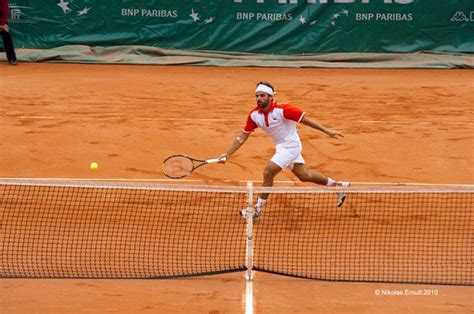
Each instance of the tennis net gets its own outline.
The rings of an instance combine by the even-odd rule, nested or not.
[[[247,206],[248,187],[189,186],[10,180],[0,180],[0,277],[55,278],[161,278],[199,275],[246,270],[246,220],[240,217],[239,211]],[[473,259],[474,223],[473,208],[474,188],[469,186],[443,187],[357,187],[345,189],[347,200],[341,208],[336,208],[337,189],[317,188],[254,188],[251,193],[256,196],[262,192],[270,193],[262,215],[253,225],[253,269],[300,277],[327,280],[474,285]]]
[[[300,188],[299,193],[291,193],[286,189],[273,189],[263,217],[255,226],[254,269],[270,272],[315,279],[348,281],[455,284],[474,285],[474,187],[425,187],[381,187],[348,189],[346,203],[340,208],[335,208],[336,200],[335,193],[308,191]]]
[[[0,182],[0,277],[112,278],[161,278],[245,270],[245,238],[241,236],[245,231],[245,224],[235,217],[235,211],[231,208],[246,206],[245,194],[234,189],[188,188],[117,184],[112,184],[41,182],[27,183],[19,182]]]

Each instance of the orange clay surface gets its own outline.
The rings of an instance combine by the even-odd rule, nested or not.
[[[467,70],[359,70],[129,66],[21,63],[17,67],[0,64],[0,178],[61,178],[151,180],[158,183],[172,184],[161,172],[161,162],[168,155],[180,153],[199,158],[212,158],[224,153],[243,126],[248,112],[254,105],[255,82],[266,80],[274,84],[278,92],[277,101],[293,103],[304,109],[307,116],[344,133],[344,138],[336,140],[305,126],[299,126],[307,164],[336,179],[352,181],[357,184],[388,183],[474,184],[474,72]],[[242,313],[245,309],[246,283],[243,273],[168,280],[61,280],[0,279],[0,313],[53,313],[108,312],[112,313],[165,312]],[[259,313],[472,313],[474,287],[369,283],[324,282],[257,273],[253,286],[254,312]],[[273,153],[273,142],[258,130],[226,165],[208,165],[178,184],[242,185],[249,180],[259,183],[264,166]],[[276,179],[279,186],[295,185],[297,180],[290,172],[284,171]],[[381,290],[402,291],[403,295],[376,295]],[[89,170],[89,164],[94,161],[100,165],[98,171]],[[405,295],[422,290],[422,295]]]

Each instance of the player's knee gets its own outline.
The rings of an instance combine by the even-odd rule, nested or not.
[[[303,171],[305,170],[301,171],[294,172],[299,179],[300,181],[305,182],[310,182],[312,181],[312,177],[310,172],[308,171]]]
[[[272,171],[270,169],[266,168],[265,168],[263,172],[263,176],[265,180],[266,179],[272,178]]]
[[[266,167],[263,172],[264,179],[267,180],[272,180],[275,176],[275,172],[271,169],[272,168]]]
[[[298,175],[298,178],[301,180],[299,181],[306,182],[311,182],[312,180],[311,176],[307,173],[302,174]]]

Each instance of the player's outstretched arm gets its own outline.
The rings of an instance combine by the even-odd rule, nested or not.
[[[330,136],[334,138],[343,137],[343,136],[340,132],[327,128],[320,123],[318,122],[305,117],[302,118],[301,123],[308,126],[323,132]]]
[[[234,154],[247,140],[250,135],[250,133],[241,132],[238,136],[237,135],[229,148],[226,153],[222,154],[219,158],[228,160],[232,154]]]

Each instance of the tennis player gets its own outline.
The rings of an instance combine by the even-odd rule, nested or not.
[[[297,130],[298,123],[303,124],[322,132],[333,138],[339,138],[344,136],[339,132],[328,128],[317,122],[306,117],[305,112],[299,108],[290,104],[279,104],[275,103],[273,98],[275,94],[274,88],[270,83],[262,81],[258,83],[255,92],[257,106],[249,112],[247,119],[246,124],[241,134],[237,136],[227,151],[218,158],[222,159],[229,160],[230,156],[236,152],[247,140],[252,132],[259,127],[263,129],[276,143],[276,152],[266,166],[263,173],[263,187],[269,187],[273,186],[273,182],[276,175],[284,169],[289,169],[303,182],[310,182],[331,187],[347,187],[351,185],[347,182],[338,182],[326,176],[315,170],[309,170],[301,154],[302,150],[302,145]],[[255,206],[255,212],[254,217],[257,218],[261,215],[261,209],[268,197],[268,193],[261,193]],[[345,193],[338,193],[337,207],[342,206],[345,201],[346,197]]]

